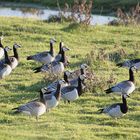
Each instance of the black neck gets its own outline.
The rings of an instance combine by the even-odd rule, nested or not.
[[[19,60],[19,56],[17,50],[18,49],[13,46],[14,57],[18,60]]]
[[[60,62],[65,63],[66,59],[65,53],[62,49],[61,55],[62,53],[62,56],[60,60]]]
[[[53,44],[54,43],[50,42],[50,53],[53,57],[54,55]]]
[[[61,86],[58,82],[57,87],[57,89],[54,95],[56,98],[58,102],[60,100],[61,92]]]
[[[126,98],[125,99],[123,95],[122,98],[122,102],[123,102],[121,106],[121,109],[122,113],[126,113],[128,110]]]
[[[82,96],[82,79],[81,81],[80,77],[78,77],[78,87],[77,88],[79,97],[81,94]]]
[[[57,54],[61,54],[62,52],[62,42],[60,42],[59,47],[59,53]]]
[[[3,48],[4,48],[2,44],[1,38],[0,40],[0,47]]]
[[[45,105],[46,103],[44,98],[44,94],[41,90],[40,92],[40,102],[44,103]]]
[[[134,81],[134,74],[132,69],[130,67],[129,72],[129,81],[135,82]]]
[[[81,68],[80,71],[81,71],[81,75],[84,74],[85,74],[85,72],[83,68]]]
[[[64,80],[68,83],[69,83],[68,78],[68,77],[64,71]]]
[[[11,64],[10,59],[9,59],[7,51],[4,49],[5,59],[5,63],[9,65]]]

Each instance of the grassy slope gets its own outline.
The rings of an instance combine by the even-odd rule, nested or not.
[[[121,119],[117,120],[114,120],[107,116],[102,114],[97,114],[98,109],[112,103],[120,102],[120,97],[111,95],[109,96],[102,92],[94,93],[86,93],[79,99],[69,105],[62,102],[61,101],[59,106],[50,112],[42,116],[38,122],[33,118],[22,115],[13,115],[11,109],[38,96],[38,90],[45,85],[42,74],[34,74],[31,69],[39,65],[34,62],[26,62],[26,56],[49,48],[48,41],[50,37],[55,36],[58,41],[62,38],[64,41],[71,49],[68,56],[71,56],[71,68],[76,69],[81,63],[85,62],[85,55],[91,50],[98,52],[102,47],[107,54],[115,50],[114,46],[115,44],[119,46],[119,48],[123,48],[130,57],[140,57],[140,37],[139,39],[140,33],[139,28],[129,27],[117,27],[99,26],[86,28],[82,26],[71,26],[67,23],[61,24],[54,23],[52,24],[31,20],[11,18],[1,18],[0,30],[5,35],[4,44],[10,46],[15,42],[20,43],[23,47],[19,50],[20,54],[20,64],[15,71],[13,71],[11,75],[0,81],[1,86],[0,97],[0,139],[9,140],[38,139],[68,139],[82,140],[89,139],[109,140],[110,139],[140,139],[140,127],[139,123],[140,119],[140,100],[139,89],[140,85],[139,78],[140,74],[136,73],[136,80],[137,90],[128,101],[129,107],[129,111],[127,115]],[[96,62],[96,66],[92,63],[96,75],[107,80],[112,72],[117,81],[123,80],[128,77],[128,71],[125,69],[120,69],[116,67],[114,62],[106,61],[102,61],[99,66]],[[131,55],[135,53],[135,49],[137,52],[137,56]],[[57,41],[56,49],[58,49],[58,43]]]
[[[129,10],[129,9],[137,4],[139,0],[94,0],[93,7],[94,7],[93,10],[94,8],[93,12],[96,13],[101,13],[99,12],[106,13],[112,13],[112,11],[116,12],[116,9],[119,7],[125,10]],[[23,0],[19,1],[15,0],[6,0],[3,2],[11,2],[26,3],[38,3],[44,6],[55,7],[57,7],[57,0],[49,1],[51,0]],[[65,2],[69,4],[69,5],[73,5],[73,1],[75,0],[59,0],[60,6],[63,6]]]

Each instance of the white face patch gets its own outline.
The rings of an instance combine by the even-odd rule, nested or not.
[[[84,75],[80,75],[80,79],[83,80],[87,77]]]
[[[86,69],[88,66],[87,64],[82,64],[81,67],[82,69]]]
[[[65,71],[65,74],[69,77],[71,74],[69,71]]]
[[[50,43],[55,43],[57,41],[55,39],[51,38]]]

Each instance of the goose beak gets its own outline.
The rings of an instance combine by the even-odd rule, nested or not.
[[[129,95],[125,95],[129,98],[131,96]]]

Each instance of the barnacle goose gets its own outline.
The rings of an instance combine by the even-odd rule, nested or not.
[[[126,101],[127,96],[126,95],[122,95],[122,103],[116,103],[104,108],[99,110],[101,112],[99,113],[104,113],[112,117],[113,118],[119,118],[125,115],[127,112],[128,111],[127,100]]]
[[[118,83],[112,87],[104,91],[108,94],[110,93],[114,92],[113,93],[121,94],[125,94],[129,96],[135,89],[134,78],[134,73],[133,72],[136,68],[137,67],[133,66],[129,68],[129,80],[123,81],[119,83]]]
[[[35,55],[28,56],[27,59],[28,60],[32,60],[45,64],[47,64],[53,61],[54,59],[54,55],[53,44],[56,42],[55,39],[51,39],[50,42],[50,51],[47,51],[35,54]]]
[[[19,113],[23,113],[27,115],[34,116],[35,116],[38,121],[39,116],[40,116],[46,112],[47,105],[45,100],[43,92],[40,91],[40,101],[35,101],[29,102],[18,107],[11,109],[16,111],[14,112],[15,114]]]

